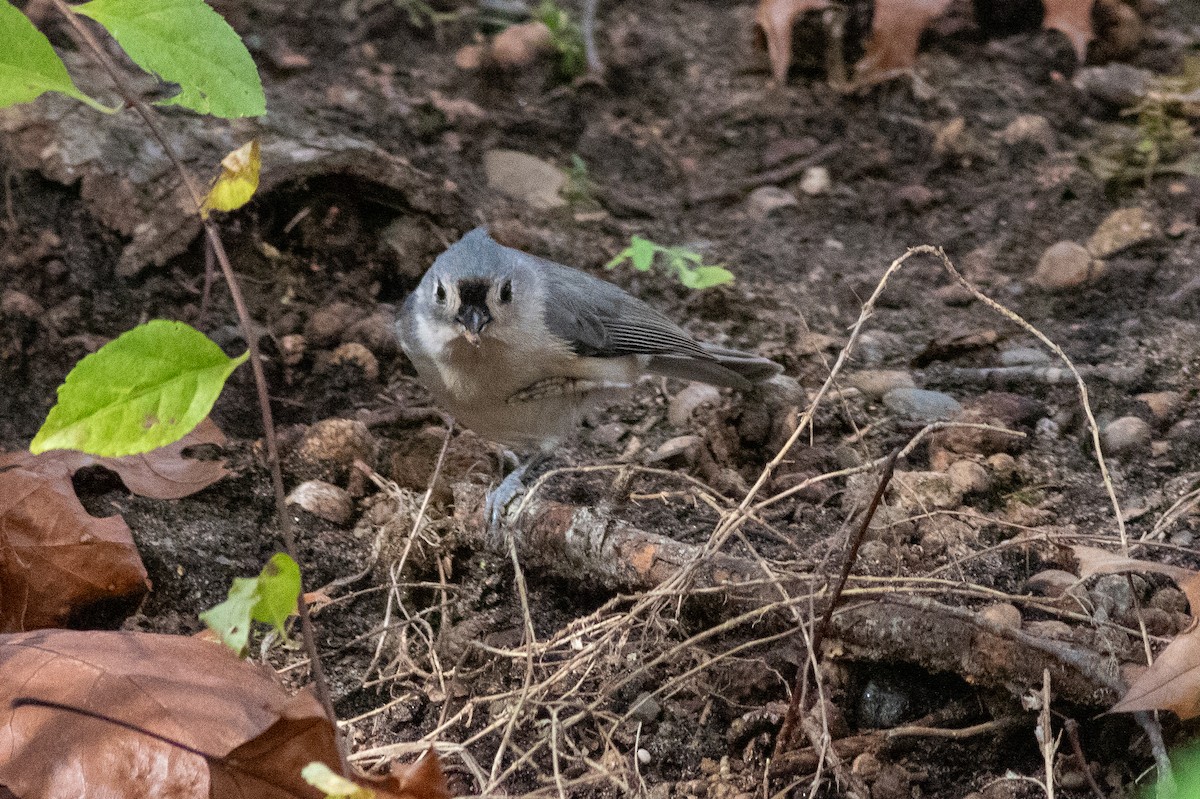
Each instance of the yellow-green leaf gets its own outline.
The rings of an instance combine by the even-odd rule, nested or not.
[[[226,155],[222,160],[222,173],[214,182],[204,203],[202,213],[207,214],[210,210],[227,211],[236,210],[248,202],[253,196],[258,186],[261,163],[259,140],[255,139]]]
[[[247,358],[247,353],[232,359],[202,333],[181,322],[154,320],[127,332],[77,363],[58,390],[58,400],[29,447],[34,454],[55,449],[73,449],[109,458],[146,452],[179,440],[208,415],[230,373]]]

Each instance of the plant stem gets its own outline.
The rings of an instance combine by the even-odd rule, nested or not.
[[[257,391],[281,535],[286,553],[296,562],[300,563],[290,516],[287,509],[279,453],[270,406],[268,388],[250,314],[215,223],[202,213],[203,197],[193,177],[185,167],[158,124],[155,112],[131,90],[123,74],[98,40],[64,0],[51,0],[55,8],[77,33],[101,67],[106,71],[126,104],[139,114],[179,175],[196,207],[196,212],[201,218],[207,239],[229,289],[237,317],[249,351],[249,359]],[[298,599],[297,606],[306,653],[309,658],[314,687],[318,698],[333,725],[343,774],[350,774],[344,738],[338,726],[328,682],[317,649],[314,629],[308,608],[301,595]]]

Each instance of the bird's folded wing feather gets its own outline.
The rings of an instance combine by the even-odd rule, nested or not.
[[[581,272],[545,262],[542,271],[545,281],[545,323],[551,333],[565,340],[578,355],[594,357],[618,357],[632,355],[679,355],[706,360],[715,360],[712,354],[680,327],[646,304],[616,286]]]

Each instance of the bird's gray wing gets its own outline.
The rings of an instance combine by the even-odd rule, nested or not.
[[[633,355],[673,355],[712,361],[715,357],[684,330],[648,305],[617,286],[568,267],[537,259],[545,290],[544,306],[546,326],[552,334],[566,341],[576,354],[592,357],[619,357]]]

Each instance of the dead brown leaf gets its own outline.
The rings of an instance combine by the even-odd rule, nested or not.
[[[1071,42],[1080,63],[1086,59],[1088,45],[1094,37],[1092,14],[1095,0],[1044,0],[1043,28],[1050,30],[1057,30],[1066,35]]]
[[[68,625],[96,611],[120,619],[135,607],[149,587],[147,576],[128,527],[119,515],[99,519],[88,514],[76,495],[70,479],[71,469],[55,468],[48,474],[16,466],[0,473],[0,633]]]
[[[806,12],[829,8],[829,0],[760,0],[755,13],[755,23],[763,34],[771,66],[773,79],[780,83],[785,81],[792,59],[793,27],[797,19]]]
[[[181,451],[189,446],[224,443],[224,436],[215,425],[207,420],[181,441],[150,453],[120,458],[100,458],[73,451],[55,451],[35,456],[26,451],[0,454],[0,633],[76,625],[84,618],[100,614],[105,619],[120,618],[135,607],[150,585],[128,527],[120,516],[94,517],[87,512],[76,495],[70,478],[79,469],[96,464],[115,471],[132,492],[152,498],[173,499],[197,492],[228,474],[222,463],[181,458]]]
[[[239,659],[227,648],[192,638],[131,632],[45,630],[0,638],[0,759],[0,785],[23,797],[81,795],[79,785],[91,796],[256,797],[278,799],[321,796],[300,778],[301,767],[319,760],[335,768],[338,762],[333,727],[309,690],[289,697],[270,672]],[[66,710],[36,706],[10,707],[14,699],[26,697],[101,714],[133,728]]]
[[[1147,572],[1163,574],[1174,580],[1187,597],[1192,615],[1196,616],[1200,611],[1200,574],[1194,570],[1183,567],[1130,558],[1098,548],[1077,545],[1071,547],[1072,551],[1079,563],[1080,576],[1084,578],[1094,575],[1130,572]]]
[[[99,457],[71,450],[56,450],[35,456],[27,451],[0,454],[0,469],[16,466],[47,475],[65,472],[69,475],[90,465],[100,465],[117,473],[130,491],[138,495],[154,499],[178,499],[196,493],[226,476],[228,472],[221,461],[186,458],[181,455],[184,449],[206,444],[223,445],[226,441],[225,434],[207,417],[191,432],[175,443],[143,454],[114,458]]]
[[[386,799],[450,799],[450,793],[440,764],[440,760],[434,752],[430,751],[410,764],[392,764],[390,775],[379,779],[372,779],[367,783]]]
[[[1200,626],[1194,623],[1189,629],[1177,636],[1155,660],[1130,686],[1125,696],[1109,712],[1132,712],[1162,709],[1174,711],[1183,721],[1200,716]],[[1190,598],[1200,592],[1200,575],[1190,580],[1190,588],[1181,585]]]
[[[920,38],[926,27],[947,9],[951,0],[876,0],[871,34],[866,46],[865,56],[855,65],[855,82],[859,85],[869,85],[889,78],[901,71],[909,69],[916,63]]]

